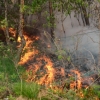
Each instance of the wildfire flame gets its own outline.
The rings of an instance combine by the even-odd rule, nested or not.
[[[25,56],[22,56],[20,61],[19,64],[24,64],[30,59],[37,54],[38,54],[38,50],[34,49],[35,48],[31,46],[34,41],[39,39],[38,35],[37,37],[32,36],[34,37],[30,36],[32,37],[30,38],[26,35],[24,35],[24,36],[26,43],[25,48],[24,46],[23,51],[26,51],[24,55]],[[20,42],[20,38],[18,38],[19,40],[18,41]]]
[[[39,84],[44,85],[48,85],[52,83],[54,81],[55,77],[55,69],[53,68],[53,64],[49,57],[48,57],[44,55],[42,57],[38,58],[37,57],[38,64],[34,64],[30,65],[27,71],[28,75],[28,77],[26,81],[35,81]],[[34,37],[34,35],[32,36],[31,34],[31,37],[29,37],[24,33],[23,32],[26,43],[25,48],[24,46],[23,51],[26,51],[23,56],[22,55],[20,62],[18,63],[22,65],[25,64],[29,59],[33,59],[35,55],[39,53],[39,52],[36,48],[35,50],[33,46],[32,48],[32,43],[37,40],[39,40],[39,37],[37,36]],[[45,74],[44,72],[40,72],[40,74],[39,72],[40,78],[38,78],[38,74],[37,74],[40,69],[42,64],[41,63],[41,62],[39,61],[44,60],[46,64],[45,65],[43,69],[45,70]],[[15,38],[15,33],[16,33],[12,27],[11,29],[10,27],[9,32],[11,32],[11,33]],[[19,37],[18,36],[18,40],[19,44],[21,42],[21,38]],[[61,73],[65,73],[63,71],[63,68]],[[50,47],[50,45],[47,46]]]
[[[72,89],[76,87],[78,90],[81,89],[82,85],[82,80],[80,72],[77,70],[72,70],[70,71],[74,73],[76,77],[76,81],[75,81],[71,83],[70,84],[70,88]]]
[[[37,65],[36,63],[30,65],[27,71],[28,75],[28,77],[26,81],[35,81],[39,84],[48,86],[49,85],[53,83],[55,79],[55,77],[58,73],[59,74],[64,77],[65,76],[65,72],[64,68],[60,68],[60,71],[58,71],[55,67],[54,69],[54,65],[50,58],[44,55],[43,56],[36,59],[38,61]],[[37,36],[31,35],[31,37],[28,36],[24,33],[23,32],[26,43],[25,48],[24,46],[23,51],[26,51],[23,56],[22,56],[20,61],[19,64],[23,64],[22,65],[26,63],[29,59],[34,59],[32,58],[36,57],[34,56],[40,52],[36,49],[35,50],[33,46],[32,48],[32,43],[37,40],[39,40],[39,37]],[[71,73],[74,73],[76,77],[75,76],[76,80],[72,81],[70,84],[70,89],[72,89],[76,87],[79,91],[82,87],[82,80],[81,73],[77,70],[71,70]],[[45,72],[43,71],[39,72],[39,75],[37,75],[38,71],[41,70],[42,63],[39,61],[42,61],[43,59],[46,64],[44,66],[43,70],[45,70]],[[12,28],[10,28],[9,31],[15,38],[15,35],[16,31]],[[20,44],[21,40],[20,37],[18,37],[18,41]],[[47,46],[49,48],[51,47],[49,43]]]
[[[26,72],[28,76],[27,77],[26,81],[28,82],[32,81],[30,82],[34,81],[41,85],[43,85],[51,87],[53,89],[57,90],[57,89],[62,91],[63,89],[63,87],[59,86],[54,86],[54,88],[51,84],[55,81],[55,76],[58,74],[62,76],[63,77],[65,77],[65,72],[64,68],[61,67],[59,72],[59,70],[56,69],[58,68],[54,68],[54,65],[50,58],[45,55],[43,55],[39,57],[35,60],[39,63],[32,63],[32,64],[28,66],[28,68]],[[22,65],[26,63],[26,61],[27,63],[29,59],[33,59],[36,55],[37,53],[38,55],[39,51],[33,47],[32,48],[32,43],[37,40],[39,40],[39,37],[37,36],[33,37],[35,36],[28,37],[28,36],[24,34],[24,36],[26,43],[25,48],[24,46],[23,51],[27,50],[26,51],[23,56],[22,56],[20,61],[19,64],[23,64]],[[82,84],[83,78],[81,77],[81,73],[77,70],[71,70],[71,74],[72,72],[73,74],[68,75],[71,76],[76,77],[75,78],[75,80],[71,81],[70,85],[70,89],[75,89],[80,90],[82,88]],[[15,37],[15,35],[16,31],[12,28],[11,29],[10,27],[9,32],[12,33],[13,37]],[[83,93],[81,92],[79,93],[80,97],[84,97]],[[18,42],[21,43],[21,39],[22,38],[18,37]],[[50,44],[48,44],[47,47],[50,48],[51,48]],[[43,66],[42,61],[46,62],[45,63]],[[92,78],[89,80],[93,80]],[[72,75],[74,74],[74,76]]]
[[[47,86],[47,85],[50,85],[54,81],[54,76],[55,76],[55,69],[53,68],[53,63],[51,62],[50,58],[46,57],[46,56],[43,56],[43,57],[39,58],[37,60],[44,60],[46,62],[46,65],[44,66],[44,68],[46,70],[46,73],[45,74],[43,72],[44,76],[40,77],[38,80],[36,80],[38,84],[45,85]],[[33,74],[32,75],[34,74],[35,76],[37,71],[41,68],[41,64],[40,65],[39,64],[35,65],[35,69],[32,68],[31,66],[29,69],[26,71],[29,72],[32,71]],[[28,77],[27,81],[34,81],[36,79],[37,76],[36,76],[33,78],[34,77],[29,74],[30,77]],[[31,69],[31,70],[30,70]],[[33,71],[32,70],[33,70]],[[31,77],[31,78],[30,78]],[[30,80],[31,79],[31,80]]]
[[[55,69],[53,68],[53,64],[50,59],[45,56],[41,59],[44,59],[46,61],[44,62],[48,62],[47,63],[44,68],[46,68],[46,70],[47,74],[40,79],[38,83],[40,84],[44,84],[43,83],[47,85],[53,82],[54,80],[55,73]]]
[[[28,77],[26,81],[35,81],[39,84],[47,86],[51,86],[49,85],[52,84],[54,82],[56,74],[57,74],[57,71],[55,67],[54,69],[54,65],[50,58],[44,55],[41,57],[37,58],[38,63],[36,64],[31,65],[27,71],[28,75]],[[31,44],[34,42],[32,41],[35,40],[34,41],[39,39],[39,37],[35,37],[35,39],[34,37],[29,38],[28,36],[24,35],[24,37],[26,41],[26,45],[23,50],[28,49],[26,53],[25,52],[24,56],[22,56],[20,61],[19,64],[23,64],[25,63],[30,59],[34,58],[35,55],[39,53],[39,51],[33,48],[30,50]],[[81,89],[81,84],[82,86],[81,81],[82,83],[81,78],[81,73],[80,75],[79,71],[75,70],[70,71],[73,72],[77,77],[77,81],[75,81],[71,83],[70,84],[70,88],[78,87],[77,88],[78,90]],[[44,60],[46,64],[44,66],[43,70],[45,70],[45,72],[41,72],[41,70],[38,74],[38,72],[41,68],[42,64],[40,61],[41,61]],[[65,72],[63,68],[61,68],[59,74],[64,77],[65,76]],[[33,38],[33,40],[32,39],[30,38]],[[50,45],[49,46],[50,48]]]

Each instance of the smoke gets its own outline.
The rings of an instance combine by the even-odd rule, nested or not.
[[[66,18],[63,22],[63,26],[62,28],[62,23],[60,19],[61,19],[61,15],[59,14],[57,17],[58,21],[57,19],[56,26],[57,24],[55,31],[56,36],[55,37],[60,40],[58,44],[58,46],[60,45],[62,49],[66,50],[66,52],[67,52],[71,51],[70,52],[74,58],[74,60],[73,58],[74,62],[81,66],[81,65],[86,66],[86,68],[90,69],[90,68],[93,64],[97,63],[97,60],[99,52],[99,39],[100,29],[99,31],[96,27],[95,28],[91,22],[90,24],[92,25],[88,26],[83,26],[82,20],[80,15],[79,21],[80,21],[79,23],[78,20],[74,17],[74,13],[72,11],[71,16],[72,17],[68,16]],[[77,62],[75,59],[78,59]],[[63,19],[65,17],[64,15]],[[65,34],[64,32],[65,30]]]

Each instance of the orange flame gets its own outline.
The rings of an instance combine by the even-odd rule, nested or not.
[[[64,76],[65,76],[65,73],[64,68],[61,68],[61,75]]]
[[[52,62],[48,57],[44,56],[43,57],[36,59],[39,60],[44,60],[46,62],[46,66],[45,64],[44,68],[46,71],[45,75],[41,77],[37,80],[37,83],[43,85],[47,85],[45,86],[49,85],[54,81],[55,77],[55,69],[53,67],[53,63]],[[30,68],[29,70],[28,68],[27,72],[30,72],[30,70],[31,69],[32,73],[33,74],[31,75],[30,74],[27,80],[27,81],[31,81],[29,80],[31,79],[29,78],[31,77],[32,82],[33,81],[34,81],[37,76],[34,78],[33,77],[34,76],[32,76],[34,74],[35,76],[37,72],[41,67],[42,66],[38,64],[34,66],[36,67],[34,69]],[[34,71],[32,71],[32,70],[33,70]],[[40,72],[40,74],[41,74],[41,73]],[[33,80],[32,80],[32,79],[33,79]]]
[[[54,65],[50,58],[44,55],[42,57],[35,59],[39,62],[38,63],[34,63],[30,65],[27,71],[28,75],[28,79],[27,77],[26,81],[34,81],[38,83],[39,84],[49,86],[53,87],[52,86],[51,84],[54,82],[55,79],[55,76],[58,74],[64,77],[65,75],[65,70],[62,68],[60,68],[60,72],[59,70],[57,74],[57,69],[53,67]],[[28,60],[32,59],[36,56],[35,55],[39,53],[40,52],[32,47],[32,43],[36,40],[39,40],[39,37],[33,36],[31,34],[31,37],[29,37],[23,33],[24,35],[25,41],[26,39],[26,44],[23,50],[24,51],[26,51],[23,56],[22,56],[20,61],[19,64],[26,64],[24,63],[28,62]],[[76,80],[71,82],[70,85],[70,89],[74,89],[76,87],[79,91],[82,87],[82,82],[81,73],[77,70],[71,70],[71,72],[75,74],[76,78]],[[44,60],[45,62],[45,64],[43,70],[46,70],[44,71],[46,72],[42,71],[38,73],[39,70],[41,70],[42,63],[39,61]],[[9,32],[15,37],[16,32],[12,27],[11,29],[10,27]],[[19,36],[18,39],[18,41],[21,45],[20,41],[21,43],[21,39]],[[50,44],[48,44],[47,47],[50,48],[51,48]]]
[[[26,62],[37,54],[38,54],[38,50],[35,49],[31,47],[31,43],[32,44],[34,40],[38,40],[39,38],[40,37],[35,37],[35,39],[33,40],[28,37],[29,36],[24,35],[25,41],[26,39],[26,44],[23,50],[24,51],[26,51],[24,55],[25,56],[22,56],[20,61],[19,64],[25,64]],[[32,36],[31,38],[33,38]],[[20,42],[20,39],[19,40]]]
[[[71,89],[75,87],[77,87],[78,90],[81,89],[82,85],[82,80],[80,72],[76,70],[71,70],[71,72],[75,73],[77,78],[77,80],[71,83],[70,86]]]
[[[47,74],[43,77],[40,79],[38,83],[41,84],[45,83],[43,84],[48,85],[54,81],[55,71],[54,67],[53,69],[53,64],[50,59],[45,56],[41,59],[43,59],[46,60],[44,61],[48,63],[45,65],[45,66]]]

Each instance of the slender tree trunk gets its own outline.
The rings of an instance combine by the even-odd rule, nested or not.
[[[61,19],[62,29],[65,35],[65,31],[63,23],[64,21],[63,16],[64,14],[63,9],[63,5],[62,7],[61,10],[62,8],[61,13]]]
[[[85,23],[86,25],[90,25],[89,20],[89,18],[85,7],[82,6],[82,12],[84,17]]]
[[[8,23],[8,19],[7,15],[8,17],[7,5],[7,0],[4,0],[5,6],[5,35],[7,44],[9,44],[9,34]]]
[[[49,8],[50,20],[51,25],[50,30],[51,36],[53,40],[55,38],[54,33],[54,20],[53,15],[54,17],[53,13],[52,2],[53,1],[49,0]]]
[[[90,25],[89,18],[88,14],[87,9],[85,6],[85,5],[80,4],[76,5],[80,8],[80,11],[83,23],[84,27],[86,25]],[[83,1],[87,3],[89,2],[85,0],[84,0]]]
[[[99,34],[99,48],[98,61],[98,67],[100,67],[100,32]],[[98,28],[100,31],[100,13],[99,16],[99,21]]]
[[[24,24],[23,14],[24,0],[20,0],[20,9],[19,22],[19,31],[18,29],[19,33],[19,37],[21,38],[21,45],[19,49],[18,50],[16,61],[16,63],[15,61],[16,67],[17,65],[20,60],[23,49],[26,43],[23,35],[23,22]]]
[[[98,61],[98,67],[100,67],[100,32],[99,34],[99,50]]]
[[[16,27],[16,34],[15,38],[16,42],[17,42],[19,34],[18,28],[18,24]]]

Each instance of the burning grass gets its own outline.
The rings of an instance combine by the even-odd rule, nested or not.
[[[60,61],[56,54],[53,54],[47,51],[45,47],[50,48],[52,47],[50,45],[42,44],[42,43],[39,36],[32,36],[30,37],[26,35],[24,35],[24,37],[26,41],[26,45],[23,49],[23,53],[20,60],[19,64],[25,67],[26,69],[21,75],[21,81],[20,83],[16,85],[15,83],[13,84],[14,90],[12,89],[14,93],[13,95],[16,96],[16,92],[23,96],[24,96],[30,99],[39,100],[37,99],[46,100],[99,100],[100,96],[98,84],[95,85],[97,86],[91,86],[94,85],[95,79],[97,79],[96,81],[100,79],[98,75],[94,77],[95,76],[90,76],[86,77],[82,74],[85,72],[83,72],[76,68],[77,67],[72,68],[72,64],[71,64],[70,60],[64,60],[62,63],[62,58]],[[33,86],[39,86],[39,90],[37,94],[35,95],[38,97],[33,97],[33,94],[37,91],[37,87],[35,87]],[[18,40],[20,47],[20,37]],[[17,90],[15,89],[16,87],[17,85]],[[35,88],[36,90],[36,91],[34,90]],[[14,30],[9,30],[12,31]],[[49,44],[48,42],[47,44]],[[70,66],[71,68],[69,68]],[[14,77],[13,75],[12,77]],[[22,92],[23,90],[23,94]],[[11,92],[10,94],[12,94]],[[35,82],[35,85],[34,84]],[[36,85],[37,84],[39,85]]]
[[[88,100],[99,100],[98,94],[97,96],[95,90],[93,87],[90,87],[90,84],[95,81],[94,80],[91,76],[89,77],[85,77],[84,78],[83,73],[76,69],[70,69],[70,71],[68,68],[64,69],[63,66],[62,62],[57,59],[57,57],[55,57],[56,61],[60,62],[62,65],[55,67],[55,63],[51,57],[47,54],[43,52],[43,53],[40,52],[41,50],[35,48],[31,48],[31,50],[29,49],[22,57],[20,63],[21,64],[25,65],[27,68],[26,72],[27,76],[26,78],[26,82],[37,82],[35,83],[39,84],[44,87],[44,86],[47,88],[42,88],[39,94],[39,97],[44,100],[59,100],[57,99],[64,100]],[[24,49],[29,48],[32,46],[33,41],[30,40],[32,39],[27,39],[27,43]],[[67,73],[66,74],[66,70],[69,70],[69,72]],[[37,36],[36,40],[40,39]],[[66,68],[68,66],[67,64]],[[43,91],[44,93],[44,94],[42,93]]]

